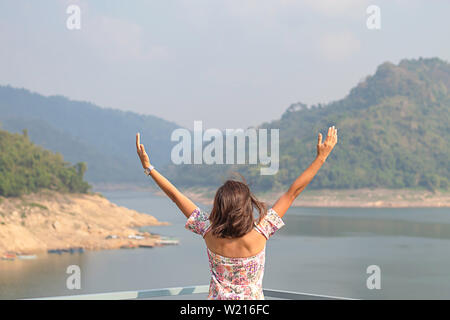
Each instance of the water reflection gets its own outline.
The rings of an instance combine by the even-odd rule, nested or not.
[[[340,237],[357,236],[396,236],[417,237],[439,239],[450,239],[450,224],[444,223],[426,222],[388,219],[370,218],[366,217],[362,218],[356,217],[329,216],[307,215],[291,215],[283,217],[287,226],[280,230],[280,233],[289,236]]]
[[[291,208],[283,219],[286,224],[268,243],[264,286],[268,288],[371,299],[429,298],[450,299],[450,209],[395,209]],[[88,251],[82,254],[41,255],[35,260],[0,261],[0,299],[52,296],[184,286],[209,283],[209,273],[205,245],[199,236],[185,230],[185,218],[168,198],[153,196],[147,192],[112,192],[103,194],[114,203],[154,215],[158,220],[171,222],[171,226],[149,227],[148,231],[179,238],[181,245],[162,248],[125,250]],[[379,265],[383,271],[382,290],[375,291],[366,289],[366,267],[373,264]],[[81,269],[82,290],[70,290],[66,289],[67,267],[72,264],[79,265]]]
[[[65,287],[65,283],[68,276],[65,271],[69,265],[77,265],[82,266],[86,265],[87,259],[87,255],[82,253],[55,255],[42,253],[37,255],[37,259],[33,260],[0,261],[0,298],[22,298],[42,296],[48,296],[52,293],[69,295],[73,293]]]

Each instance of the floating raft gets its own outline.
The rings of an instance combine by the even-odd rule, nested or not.
[[[51,249],[47,251],[50,254],[57,254],[68,253],[72,254],[77,253],[82,253],[84,252],[84,248],[78,247],[77,248],[73,248],[55,249]]]

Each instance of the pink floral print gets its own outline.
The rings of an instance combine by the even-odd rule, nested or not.
[[[232,258],[219,255],[213,252],[207,247],[211,276],[208,299],[213,300],[263,300],[264,298],[262,287],[262,281],[264,273],[265,257],[265,246],[264,249],[255,256],[242,258]],[[255,229],[262,234],[268,239],[279,229],[284,226],[284,222],[274,210],[271,208],[257,226],[255,223]],[[204,237],[210,226],[209,215],[198,208],[196,208],[188,219],[185,228]]]
[[[284,224],[282,220],[279,216],[273,209],[269,209],[266,216],[264,217],[256,227],[259,232],[261,233],[268,239],[280,228],[285,225]]]
[[[199,234],[203,236],[206,232],[210,225],[209,217],[206,213],[202,211],[197,207],[191,214],[185,225],[186,229],[190,230],[195,233]]]

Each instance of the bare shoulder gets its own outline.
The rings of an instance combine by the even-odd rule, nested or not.
[[[218,238],[213,236],[209,233],[206,234],[204,238],[206,244],[209,249],[213,252],[226,257],[248,257],[256,255],[264,249],[266,242],[266,238],[254,229],[242,237],[229,239],[225,238]]]

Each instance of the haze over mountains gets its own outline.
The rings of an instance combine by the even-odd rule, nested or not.
[[[338,128],[338,143],[325,164],[307,188],[318,188],[349,189],[366,187],[373,188],[426,188],[432,190],[439,188],[448,189],[450,178],[450,143],[449,139],[450,129],[449,123],[450,103],[450,65],[446,62],[436,58],[431,59],[403,60],[397,65],[387,62],[380,65],[374,75],[368,77],[351,90],[345,98],[325,105],[317,105],[309,107],[301,103],[292,104],[280,119],[260,125],[264,128],[278,128],[280,137],[280,170],[275,176],[261,176],[256,166],[188,166],[182,169],[172,166],[170,176],[177,177],[183,185],[200,185],[219,186],[229,170],[240,171],[257,191],[275,190],[289,185],[313,160],[316,154],[317,135],[320,131],[325,135],[328,127],[334,125]]]
[[[61,153],[66,161],[87,163],[86,179],[90,182],[97,183],[128,183],[143,180],[135,148],[135,135],[137,131],[142,132],[143,142],[152,147],[152,161],[157,165],[161,166],[169,163],[171,146],[170,141],[171,132],[180,126],[153,116],[141,115],[131,112],[102,108],[87,102],[73,101],[61,96],[46,97],[26,90],[0,86],[0,120],[3,129],[13,132],[22,132],[26,127],[30,138],[33,142],[53,151]]]
[[[4,130],[19,132],[26,128],[32,141],[54,151],[60,152],[66,160],[74,163],[82,161],[87,162],[86,180],[95,183],[143,183],[143,177],[135,151],[134,138],[136,131],[141,131],[143,142],[151,148],[150,153],[152,162],[159,167],[169,166],[165,171],[178,185],[215,187],[221,183],[230,169],[241,172],[256,190],[271,190],[287,185],[308,166],[315,156],[318,131],[325,135],[328,126],[334,125],[338,128],[339,140],[335,149],[308,188],[360,188],[365,187],[408,188],[424,187],[429,189],[448,188],[450,179],[449,155],[450,151],[449,133],[450,91],[450,64],[437,58],[430,59],[404,60],[397,65],[387,62],[380,65],[374,75],[368,77],[351,90],[344,99],[327,104],[308,107],[301,103],[296,103],[286,110],[281,119],[262,124],[262,128],[280,128],[280,170],[275,176],[261,176],[256,166],[195,166],[191,165],[175,166],[170,164],[170,152],[175,143],[170,141],[171,132],[179,126],[174,123],[155,117],[103,108],[84,102],[72,101],[63,97],[45,97],[26,90],[0,86],[0,121]]]

